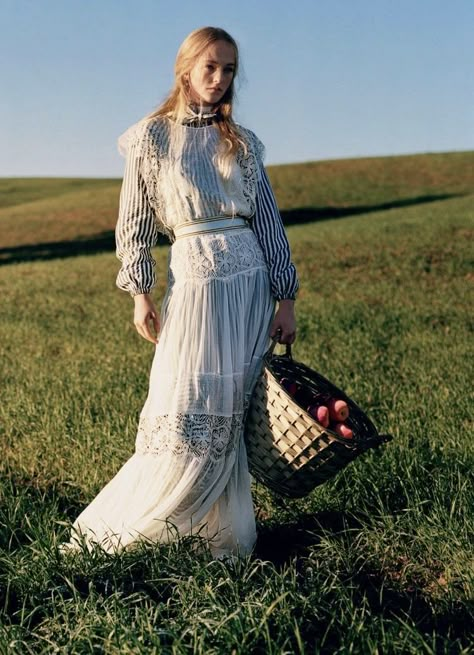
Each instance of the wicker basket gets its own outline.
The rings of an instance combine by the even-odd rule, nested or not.
[[[272,354],[278,339],[276,337],[264,358],[262,370],[255,386],[246,417],[245,438],[250,472],[255,478],[274,491],[289,497],[301,497],[306,495],[318,485],[333,477],[363,452],[391,440],[391,435],[381,435],[367,416],[344,392],[311,368],[293,359],[290,345],[286,345],[286,353],[280,356]],[[291,397],[279,382],[284,376],[313,392],[327,393],[331,396],[345,400],[351,413],[345,422],[353,431],[353,439],[344,439],[328,428],[324,428]]]

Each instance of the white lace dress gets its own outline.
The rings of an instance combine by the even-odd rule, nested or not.
[[[148,394],[139,418],[135,453],[75,520],[70,542],[63,548],[75,548],[78,534],[88,543],[98,542],[108,553],[128,547],[140,540],[167,542],[177,535],[198,534],[206,538],[214,558],[251,553],[257,537],[243,429],[245,412],[269,342],[269,330],[278,298],[295,298],[298,282],[287,241],[262,162],[263,146],[253,133],[241,127],[249,146],[248,153],[241,150],[231,170],[226,171],[215,157],[219,133],[215,126],[192,127],[157,118],[132,126],[118,142],[126,160],[116,232],[117,254],[122,263],[116,285],[133,295],[151,291],[155,283],[155,263],[150,253],[159,232],[167,234],[172,242],[168,258],[168,285],[161,307],[161,329],[151,369]],[[252,226],[214,233],[203,233],[174,240],[173,227],[181,223],[218,215],[248,217]]]

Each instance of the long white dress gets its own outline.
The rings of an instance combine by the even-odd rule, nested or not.
[[[274,315],[276,299],[294,298],[299,285],[280,217],[262,164],[263,146],[253,132],[240,128],[248,144],[247,154],[242,150],[228,171],[218,159],[218,130],[214,124],[194,127],[173,123],[167,118],[156,118],[133,125],[119,140],[119,150],[127,157],[116,232],[117,255],[123,264],[117,277],[117,286],[133,295],[151,291],[156,282],[155,263],[150,253],[159,232],[167,234],[172,242],[168,258],[168,284],[160,312],[161,329],[150,372],[149,389],[138,423],[135,453],[75,520],[71,540],[63,548],[77,548],[77,536],[89,546],[95,542],[108,552],[116,552],[142,539],[152,542],[168,542],[178,535],[198,534],[205,538],[214,558],[250,554],[256,542],[256,527],[244,438],[245,413],[269,342],[269,329]],[[173,229],[176,225],[204,217],[240,215],[255,222],[241,228],[174,239]]]

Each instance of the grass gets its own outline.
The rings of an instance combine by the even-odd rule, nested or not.
[[[132,302],[114,287],[118,264],[113,252],[15,263],[0,268],[2,368],[0,514],[0,652],[17,653],[398,653],[473,653],[474,575],[473,541],[474,459],[472,385],[472,239],[474,231],[472,195],[450,186],[447,160],[458,155],[447,155],[443,165],[448,185],[413,195],[459,195],[386,207],[396,196],[388,187],[378,198],[359,201],[371,211],[287,227],[302,285],[297,305],[298,336],[293,356],[313,366],[346,390],[369,414],[380,429],[394,435],[393,442],[356,460],[335,478],[299,501],[280,498],[257,483],[253,487],[260,539],[254,556],[231,565],[215,561],[205,554],[193,554],[190,537],[110,558],[99,551],[74,559],[60,558],[56,547],[66,537],[68,525],[132,453],[138,415],[146,394],[153,347],[138,336],[132,324]],[[158,305],[165,291],[167,246],[154,249],[160,278],[154,294]],[[407,161],[400,162],[400,186]],[[349,206],[356,207],[359,200],[350,197]],[[105,185],[103,199],[113,191]],[[54,194],[40,202],[54,202]]]

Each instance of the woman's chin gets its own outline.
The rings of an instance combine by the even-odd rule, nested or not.
[[[220,102],[221,98],[222,98],[222,94],[210,94],[205,96],[201,96],[201,101],[203,105],[215,105]]]

